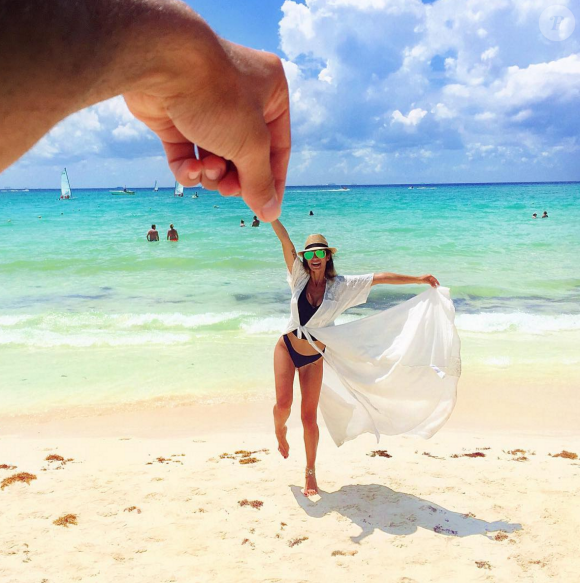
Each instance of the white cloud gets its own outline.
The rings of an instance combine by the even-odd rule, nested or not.
[[[481,60],[483,61],[487,61],[491,60],[495,58],[499,52],[499,48],[500,47],[496,46],[488,49],[481,54]]]
[[[491,120],[496,118],[496,114],[492,112],[487,111],[474,115],[475,119],[479,121],[486,121]]]
[[[434,114],[435,119],[439,120],[446,119],[451,119],[457,116],[456,112],[449,109],[445,104],[441,103],[437,103],[436,106],[431,109],[431,113]]]
[[[553,98],[563,101],[571,101],[580,99],[580,54],[572,54],[572,55],[553,61],[529,65],[528,67],[521,68],[516,65],[508,67],[507,72],[502,80],[498,81],[498,86],[494,94],[495,98],[500,102],[506,103],[512,106],[519,106]]]
[[[111,147],[116,142],[129,142],[137,143],[142,140],[147,143],[152,140],[153,135],[147,127],[132,116],[121,96],[113,98],[77,112],[53,127],[50,132],[39,141],[29,154],[31,158],[37,157],[44,159],[71,157],[75,159],[94,156],[109,156]]]
[[[321,70],[317,78],[321,81],[328,82],[326,83],[332,84],[332,76],[331,76],[329,67],[327,65],[327,67]]]
[[[377,151],[373,148],[361,148],[353,151],[352,155],[356,158],[362,159],[362,162],[352,169],[352,174],[356,176],[358,174],[375,174],[383,171],[385,162],[387,161],[387,155]]]
[[[423,118],[428,112],[420,108],[416,108],[411,110],[407,116],[404,116],[399,110],[395,110],[392,114],[392,119],[391,123],[397,122],[402,124],[406,126],[417,126]]]
[[[553,115],[555,103],[579,103],[577,64],[580,46],[573,38],[557,46],[546,41],[538,27],[539,16],[549,2],[534,0],[489,0],[484,3],[442,0],[427,5],[417,0],[309,0],[304,3],[285,0],[280,25],[281,47],[287,57],[285,64],[291,92],[294,145],[298,151],[305,148],[317,153],[308,158],[307,171],[327,171],[329,165],[314,164],[328,152],[341,160],[331,168],[360,159],[360,152],[394,155],[405,161],[429,160],[430,153],[437,152],[438,159],[449,157],[448,169],[461,168],[469,161],[492,160],[533,161],[551,146],[556,146],[580,125],[572,115],[570,107],[560,115]],[[369,167],[390,170],[385,158],[381,157]]]
[[[129,141],[138,137],[139,137],[139,132],[134,129],[128,122],[127,124],[121,124],[116,128],[112,131],[112,135],[117,139],[121,141]]]
[[[533,115],[533,113],[531,109],[520,110],[515,116],[514,114],[511,118],[512,121],[519,122],[524,121],[529,118]]]

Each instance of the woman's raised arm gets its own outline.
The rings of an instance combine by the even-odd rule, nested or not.
[[[286,229],[278,219],[271,222],[272,228],[273,228],[282,245],[285,261],[289,272],[292,273],[293,265],[297,255],[294,245],[291,240]]]
[[[435,288],[440,285],[437,279],[433,275],[411,276],[387,272],[381,273],[374,273],[372,285],[383,284],[390,284],[394,285],[401,284],[428,284]]]

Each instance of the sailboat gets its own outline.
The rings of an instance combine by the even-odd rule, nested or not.
[[[72,198],[72,193],[70,185],[67,172],[65,167],[61,174],[61,193],[60,200],[68,200]]]
[[[157,180],[156,179],[153,191],[156,192],[158,192]]]
[[[184,186],[177,181],[175,182],[174,195],[174,196],[178,197],[182,197],[184,196],[183,194]]]
[[[113,195],[134,195],[136,191],[128,190],[126,186],[122,189],[116,190],[112,190],[109,192]]]

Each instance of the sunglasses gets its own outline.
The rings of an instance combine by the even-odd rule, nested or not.
[[[316,254],[316,257],[321,259],[325,257],[326,257],[326,250],[318,250],[314,251],[305,251],[303,255],[306,260],[312,260]]]

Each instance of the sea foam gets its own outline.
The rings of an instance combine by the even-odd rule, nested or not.
[[[541,334],[553,332],[580,330],[580,314],[570,314],[550,315],[534,314],[523,312],[513,312],[511,313],[493,313],[459,314],[456,318],[456,325],[459,330],[488,333],[509,331],[532,334]]]

